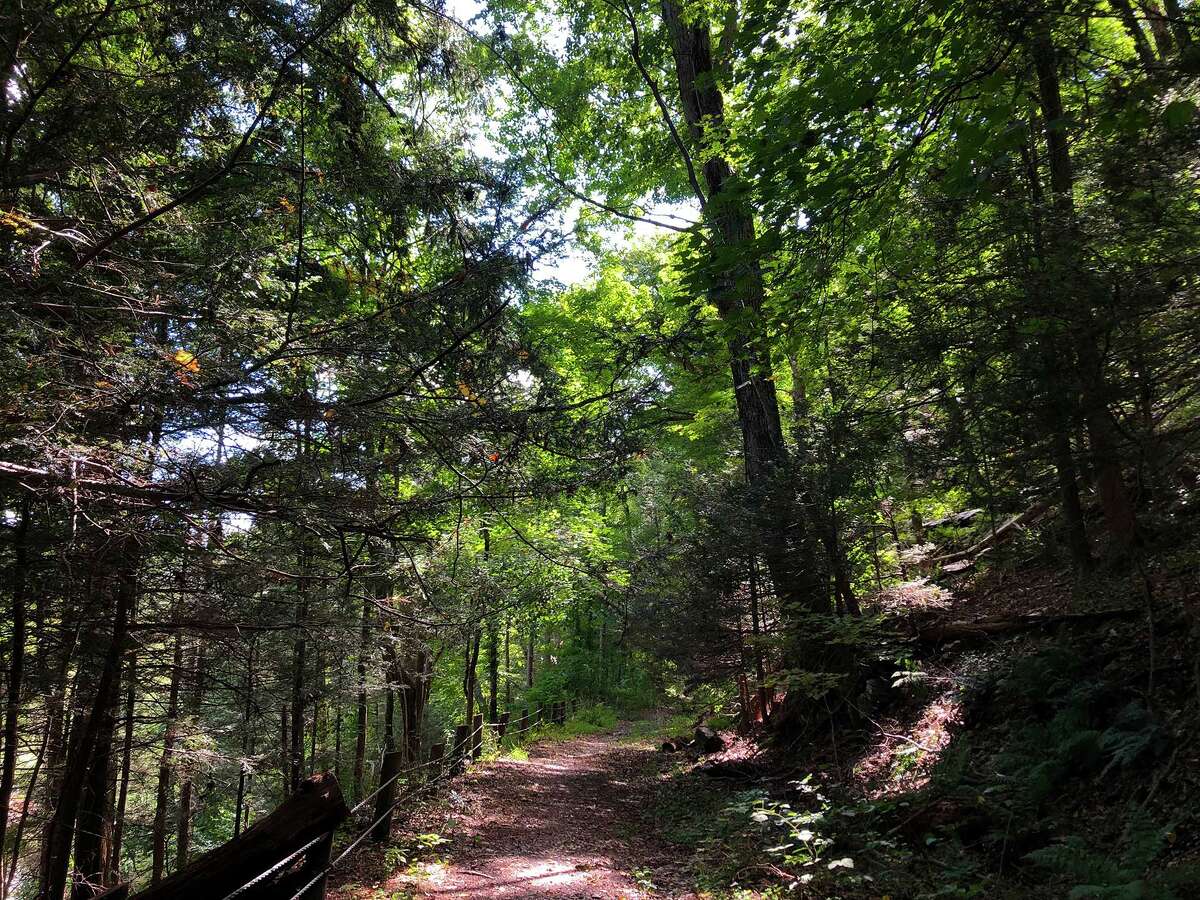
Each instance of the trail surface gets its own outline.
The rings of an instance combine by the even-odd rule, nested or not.
[[[452,841],[439,863],[393,876],[385,887],[409,897],[448,898],[645,898],[653,881],[657,897],[684,897],[669,886],[681,880],[679,854],[654,834],[645,817],[660,767],[652,747],[621,742],[620,735],[601,735],[530,746],[528,760],[502,759],[479,766],[454,784],[449,813],[444,808],[439,815],[451,824]]]

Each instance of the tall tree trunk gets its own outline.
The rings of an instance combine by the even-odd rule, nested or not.
[[[489,714],[489,722],[494,723],[498,721],[499,662],[498,632],[494,622],[489,620],[487,627],[488,637]]]
[[[243,759],[239,767],[239,775],[235,809],[233,836],[237,837],[240,833],[243,819],[243,810],[247,803],[247,795],[249,758],[254,754],[254,741],[251,720],[254,707],[254,681],[255,677],[254,660],[256,646],[252,639],[248,648],[247,667],[245,681],[245,700],[242,719],[242,751]]]
[[[152,853],[151,884],[157,884],[166,873],[168,826],[168,810],[170,803],[170,787],[174,758],[175,747],[178,737],[179,696],[183,665],[183,641],[181,632],[177,631],[175,637],[168,697],[167,718],[157,780],[155,810],[152,832]]]
[[[177,825],[177,869],[181,869],[187,864],[190,852],[193,794],[193,783],[191,770],[185,767],[180,781],[179,811]],[[193,649],[193,664],[191,668],[192,682],[187,709],[189,721],[198,721],[200,717],[206,676],[206,656],[203,642],[198,640]]]
[[[472,626],[467,638],[464,671],[463,686],[465,701],[465,722],[468,726],[472,726],[474,716],[477,685],[477,664],[482,634],[478,626]]]
[[[421,728],[432,679],[432,660],[428,650],[420,649],[408,657],[400,673],[400,680],[403,700],[402,707],[406,759],[409,764],[419,762],[421,754]]]
[[[293,793],[298,789],[303,776],[304,755],[303,748],[305,733],[305,675],[307,648],[306,622],[308,615],[308,583],[309,555],[306,549],[301,552],[299,594],[295,617],[296,630],[293,645],[293,670],[291,700],[291,727],[289,792]]]
[[[534,683],[535,669],[536,639],[536,621],[531,617],[528,628],[527,643],[525,658],[525,685],[527,690],[532,688]]]
[[[1140,5],[1147,17],[1158,55],[1160,59],[1168,59],[1175,51],[1174,41],[1168,19],[1157,0],[1141,0]]]
[[[510,619],[506,616],[504,628],[504,665],[505,703],[506,709],[511,709],[512,703],[511,655],[511,624]]]
[[[1065,120],[1056,55],[1049,27],[1043,22],[1037,24],[1029,46],[1037,74],[1039,100],[1042,111],[1055,219],[1051,242],[1063,284],[1058,286],[1071,304],[1064,314],[1073,327],[1077,357],[1082,411],[1087,430],[1100,501],[1108,529],[1119,547],[1127,550],[1136,539],[1136,523],[1133,505],[1123,482],[1117,429],[1108,407],[1111,392],[1105,374],[1092,302],[1100,288],[1079,257],[1082,240],[1074,208],[1074,177],[1070,150],[1063,124]]]
[[[12,599],[11,613],[12,625],[8,678],[8,693],[5,712],[3,739],[3,758],[0,764],[0,900],[4,900],[7,894],[3,868],[3,849],[6,843],[10,806],[14,786],[25,657],[26,631],[26,598],[29,566],[27,542],[30,514],[30,500],[25,496],[21,501],[19,522],[13,533],[14,560],[10,578]]]
[[[73,731],[67,763],[58,791],[58,801],[43,831],[41,873],[38,895],[43,900],[58,900],[65,891],[71,856],[72,839],[87,778],[96,755],[97,743],[103,729],[105,717],[114,698],[113,686],[119,678],[122,656],[127,635],[129,616],[136,592],[137,553],[127,540],[118,570],[111,637],[95,686],[94,698],[90,709]]]
[[[1110,0],[1122,21],[1126,31],[1133,41],[1137,55],[1143,66],[1147,68],[1153,68],[1156,63],[1154,52],[1137,17],[1130,0]]]
[[[1191,37],[1189,28],[1178,0],[1164,0],[1166,14],[1170,22],[1172,32],[1176,41],[1181,49],[1187,47],[1191,44]]]
[[[116,708],[119,689],[119,678],[113,678],[107,701],[103,704],[100,727],[97,732],[89,771],[81,798],[77,821],[74,854],[74,884],[71,894],[73,900],[86,900],[103,891],[108,878],[108,863],[110,859],[112,825],[110,780]]]
[[[110,855],[109,870],[118,882],[120,877],[126,811],[129,792],[133,750],[134,722],[136,699],[137,656],[136,651],[131,651],[126,667],[126,677],[123,717],[123,735],[118,794],[115,811]]]
[[[675,0],[662,0],[661,7],[672,45],[681,104],[692,140],[704,160],[702,171],[708,195],[706,213],[711,237],[731,262],[714,276],[710,296],[727,328],[733,390],[742,433],[745,476],[759,510],[764,556],[775,589],[786,609],[829,612],[829,596],[816,586],[811,544],[803,532],[803,522],[786,486],[779,482],[788,462],[768,346],[759,315],[764,298],[763,274],[754,253],[755,228],[752,210],[728,190],[734,173],[728,161],[715,150],[724,129],[724,105],[712,57],[710,29],[707,22],[691,23]]]
[[[1059,336],[1046,334],[1039,338],[1036,357],[1032,364],[1044,398],[1039,402],[1040,426],[1051,438],[1051,458],[1056,471],[1065,537],[1074,569],[1087,572],[1093,564],[1089,541],[1083,517],[1077,466],[1071,445],[1071,435],[1078,392],[1067,388],[1068,380],[1063,374],[1064,360],[1070,361],[1073,355]],[[1042,211],[1045,204],[1037,158],[1036,135],[1031,134],[1030,146],[1022,150],[1032,202],[1032,253],[1040,259],[1047,256]],[[1034,314],[1049,319],[1053,316],[1048,287],[1043,280],[1031,276],[1026,286]]]
[[[356,801],[364,796],[364,773],[367,741],[368,709],[366,681],[367,677],[367,658],[370,639],[370,614],[371,604],[369,598],[364,597],[363,601],[358,659],[357,665],[356,724],[355,753],[353,775],[354,796]]]
[[[289,794],[291,789],[289,727],[289,706],[284,702],[280,705],[279,760],[279,771],[282,793],[285,795]]]

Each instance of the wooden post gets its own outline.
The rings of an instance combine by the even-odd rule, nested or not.
[[[498,741],[503,741],[508,727],[510,716],[510,712],[505,712],[500,715],[496,727]]]
[[[474,760],[480,759],[482,752],[484,718],[483,714],[476,714],[472,722],[471,753],[471,758]]]
[[[397,776],[401,771],[404,751],[396,750],[385,754],[380,778],[381,788],[376,796],[373,820],[377,822],[372,829],[370,837],[376,843],[381,843],[387,840],[390,833],[392,820],[392,807],[398,793],[398,783]]]
[[[468,743],[470,732],[470,725],[456,725],[451,766],[451,771],[453,775],[461,774],[465,769],[467,755],[469,751]]]
[[[520,722],[519,729],[523,735],[526,732],[530,725],[531,718],[529,705],[525,705],[523,708],[523,713]]]
[[[430,749],[427,779],[432,779],[441,774],[442,767],[446,746],[444,742],[435,743]]]
[[[306,854],[304,863],[297,873],[286,885],[285,890],[292,891],[294,885],[302,886],[317,878],[311,886],[301,894],[298,900],[324,900],[327,882],[327,871],[331,856],[334,832],[331,831],[314,847]],[[387,823],[390,831],[390,814]]]

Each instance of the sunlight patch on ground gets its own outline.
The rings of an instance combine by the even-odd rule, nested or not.
[[[874,602],[881,608],[891,611],[936,609],[947,609],[950,605],[953,595],[939,586],[932,584],[926,578],[920,578],[886,589],[878,594]]]
[[[876,723],[876,740],[862,755],[853,767],[855,778],[864,784],[865,794],[873,799],[921,789],[928,783],[931,771],[952,741],[954,727],[962,722],[962,704],[953,693],[945,693],[925,705],[915,719],[908,722],[885,720]]]

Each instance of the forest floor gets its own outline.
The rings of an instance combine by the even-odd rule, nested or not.
[[[497,758],[472,768],[437,802],[417,813],[395,837],[392,848],[365,855],[352,881],[330,892],[338,900],[374,900],[378,898],[623,898],[685,897],[686,876],[676,848],[646,825],[646,811],[651,808],[664,763],[653,742],[624,725],[615,733],[539,742],[514,755]]]

